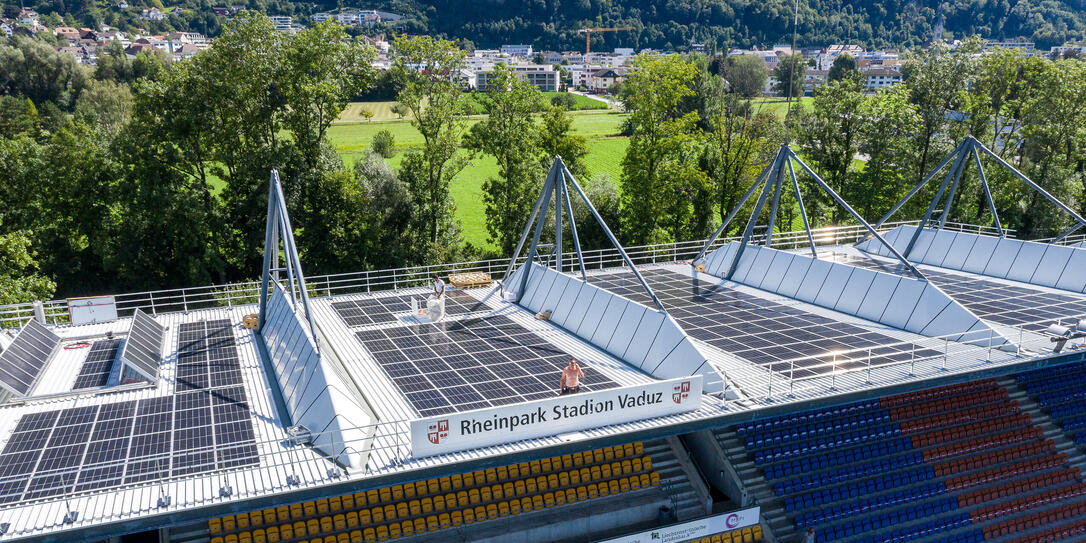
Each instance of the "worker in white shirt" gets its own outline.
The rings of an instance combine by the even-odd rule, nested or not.
[[[434,295],[437,299],[441,299],[443,297],[445,290],[445,283],[439,276],[433,276],[433,281]]]

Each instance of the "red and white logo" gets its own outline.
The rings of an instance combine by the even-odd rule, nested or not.
[[[726,517],[725,524],[727,528],[731,529],[737,527],[739,523],[739,516],[734,513]]]
[[[428,425],[428,430],[427,437],[430,442],[435,445],[439,444],[441,440],[448,437],[449,425],[447,419]]]
[[[685,381],[673,387],[673,391],[672,398],[675,404],[679,404],[688,398],[691,386],[689,381]]]

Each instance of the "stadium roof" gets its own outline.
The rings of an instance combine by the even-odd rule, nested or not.
[[[10,396],[0,407],[0,540],[45,536],[73,530],[100,537],[117,524],[149,527],[210,516],[210,508],[236,510],[355,489],[540,451],[715,427],[805,405],[844,401],[855,396],[1016,371],[1028,366],[1083,359],[1083,349],[1056,353],[1047,326],[1086,316],[1086,265],[1054,272],[1045,252],[1067,253],[1068,263],[1086,257],[1086,250],[955,230],[954,226],[925,230],[911,269],[868,242],[852,246],[863,230],[817,230],[817,259],[807,249],[750,247],[737,258],[737,240],[718,245],[692,268],[689,248],[651,264],[657,253],[617,257],[597,269],[581,271],[578,260],[566,261],[560,274],[535,252],[503,285],[449,290],[443,319],[435,323],[418,313],[431,289],[417,286],[367,292],[374,275],[334,284],[325,277],[326,291],[351,293],[309,299],[283,208],[269,214],[269,256],[283,244],[287,262],[267,262],[267,303],[180,311],[146,311],[152,316],[136,328],[132,316],[100,324],[50,326],[55,342],[32,325],[40,371],[23,394]],[[687,411],[596,425],[590,417],[574,429],[507,439],[468,449],[422,456],[412,422],[554,402],[560,369],[572,355],[585,365],[584,395],[642,388],[698,374],[705,391]],[[964,247],[1016,244],[1016,256],[1008,267],[969,267]],[[139,334],[139,345],[158,344],[158,352],[111,364]],[[886,238],[895,247],[909,241],[910,226],[887,225]],[[777,235],[774,247],[794,247],[808,241],[804,233]],[[264,306],[259,333],[241,326],[245,316],[260,311]],[[24,367],[12,357],[20,338],[6,348],[0,363]],[[570,194],[552,182],[558,204]],[[410,286],[425,282],[428,273],[405,279]],[[163,327],[161,340],[135,330],[152,330]]]

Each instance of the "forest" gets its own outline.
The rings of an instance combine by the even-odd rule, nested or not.
[[[0,303],[222,283],[253,278],[260,270],[269,169],[280,170],[302,260],[311,275],[499,257],[510,252],[554,155],[561,155],[579,177],[584,172],[585,140],[572,131],[569,115],[507,69],[499,68],[487,94],[478,98],[488,115],[469,119],[468,96],[445,74],[463,64],[466,52],[451,42],[426,36],[397,38],[390,71],[380,75],[371,65],[375,50],[328,21],[291,36],[273,31],[268,18],[254,14],[228,23],[214,46],[188,61],[171,63],[145,53],[133,59],[116,50],[91,70],[39,40],[17,37],[0,43]],[[853,62],[842,55],[830,81],[806,106],[796,103],[786,117],[776,114],[742,91],[749,63],[704,55],[639,55],[619,97],[629,117],[623,130],[629,139],[617,178],[583,176],[589,196],[625,245],[704,239],[721,221],[785,141],[866,218],[877,218],[970,134],[1080,213],[1086,212],[1086,62],[1073,57],[1052,61],[998,48],[979,55],[980,41],[972,39],[952,51],[937,45],[909,55],[903,83],[869,95]],[[405,151],[395,167],[384,159],[388,138],[374,138],[372,148],[346,163],[329,143],[328,128],[352,99],[384,78],[395,81],[396,99],[423,143]],[[987,167],[1002,224],[1026,239],[1055,235],[1070,225],[1068,218],[1002,168]],[[449,183],[466,164],[465,154],[494,158],[498,169],[482,183],[487,231],[496,249],[480,249],[462,241]],[[975,169],[966,171],[951,221],[991,223]],[[801,184],[813,226],[848,223],[848,217],[803,175]],[[606,246],[600,231],[591,228],[583,207],[574,210],[586,249]],[[785,198],[777,227],[790,230],[800,225],[796,204]],[[797,84],[801,71],[780,72],[803,61],[798,57],[781,62],[777,78]],[[900,216],[917,218],[931,192],[919,194]]]
[[[505,43],[528,43],[538,49],[583,50],[584,38],[575,31],[583,27],[632,26],[632,31],[595,34],[592,47],[595,51],[623,47],[685,50],[693,41],[714,51],[791,42],[793,0],[523,0],[377,0],[358,3],[324,0],[308,3],[279,0],[233,0],[219,4],[211,0],[133,0],[125,11],[117,8],[114,2],[28,0],[24,5],[44,15],[43,24],[96,27],[103,23],[126,30],[142,28],[154,33],[178,30],[193,30],[217,37],[226,18],[213,15],[213,6],[238,5],[271,15],[288,15],[309,26],[311,14],[340,7],[387,10],[407,17],[391,26],[383,24],[367,32],[425,34],[455,40],[472,47],[493,48]],[[803,45],[825,45],[831,43],[852,43],[870,47],[908,47],[930,43],[941,20],[943,39],[950,40],[976,35],[991,39],[1028,38],[1044,49],[1083,38],[1086,31],[1086,13],[1078,0],[805,0],[799,4],[798,44]],[[138,20],[140,10],[154,6],[167,10],[168,18],[162,21]],[[19,11],[16,3],[5,6],[5,17]]]

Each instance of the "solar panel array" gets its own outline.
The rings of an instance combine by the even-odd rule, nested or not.
[[[867,366],[869,357],[872,365],[886,364],[936,356],[941,353],[848,323],[840,322],[824,316],[720,286],[715,278],[709,283],[667,269],[649,269],[641,273],[667,310],[690,336],[749,361],[796,378],[821,374],[843,369]],[[635,278],[627,271],[589,277],[590,283],[649,306],[653,303]]]
[[[59,337],[34,320],[30,320],[7,349],[0,353],[0,386],[19,396],[27,396],[44,369],[53,351],[60,341]]]
[[[925,267],[922,271],[931,281],[953,299],[983,319],[1009,326],[1019,326],[1029,331],[1042,332],[1051,324],[1061,320],[1086,316],[1086,297],[1048,292],[1041,290],[935,270]],[[856,255],[834,255],[835,260],[852,265],[900,275],[907,273],[902,264],[884,262]]]
[[[505,316],[499,315],[486,318],[464,320],[442,324],[430,324],[362,331],[355,334],[422,417],[555,397],[559,391],[560,370],[568,364],[570,356],[550,345],[547,341]],[[585,376],[580,383],[582,392],[618,387],[616,383],[580,361]]]
[[[250,413],[240,375],[240,369],[229,321],[182,324],[186,361],[179,361],[179,374],[184,364],[185,383],[180,377],[174,395],[29,414],[22,416],[0,455],[0,504],[136,483],[171,476],[187,475],[257,464],[258,460]]]
[[[425,309],[427,296],[419,295],[395,295],[357,300],[336,302],[332,304],[333,308],[349,327],[359,327],[394,322],[398,319],[397,315],[409,314],[412,310],[411,303],[412,298],[418,300],[419,309]],[[446,305],[445,310],[447,315],[460,315],[469,313],[476,308],[485,306],[465,292],[460,290],[447,290],[445,295]]]
[[[164,328],[141,310],[136,309],[126,343],[122,355],[122,359],[128,367],[153,382],[158,379],[162,348],[164,342],[165,332]]]
[[[93,342],[73,386],[73,390],[102,387],[106,385],[112,370],[114,360],[121,343],[119,339],[103,340]]]

